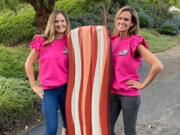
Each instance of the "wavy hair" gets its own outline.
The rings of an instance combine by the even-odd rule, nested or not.
[[[62,14],[65,18],[67,26],[66,28],[65,35],[67,35],[70,30],[70,23],[68,15],[62,10],[54,10],[50,15],[48,20],[46,28],[43,36],[46,40],[47,41],[43,44],[46,46],[52,42],[54,41],[55,37],[55,24],[54,26],[55,22],[55,19],[58,14]]]
[[[119,16],[122,12],[126,11],[130,12],[132,16],[131,21],[132,19],[133,26],[131,27],[130,28],[128,32],[129,35],[133,35],[138,34],[138,33],[140,29],[139,22],[139,18],[137,12],[134,10],[136,9],[134,9],[130,6],[125,6],[121,8],[117,11],[114,22],[114,27],[113,34],[118,35],[119,35],[116,23]]]

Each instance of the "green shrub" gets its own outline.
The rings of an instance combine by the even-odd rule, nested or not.
[[[154,20],[152,16],[148,16],[150,15],[143,11],[141,12],[139,12],[139,13],[140,27],[143,28],[150,28],[154,27]]]
[[[154,25],[155,23],[154,27],[151,28],[156,28],[156,30],[160,29],[158,28],[161,27],[162,23],[166,21],[167,20],[168,20],[172,18],[172,13],[168,11],[168,8],[169,6],[165,4],[158,5],[160,4],[154,4],[150,6],[148,12],[149,15],[153,17],[151,18],[154,18]]]
[[[21,122],[26,123],[28,119],[30,119],[34,113],[34,104],[36,101],[37,97],[33,92],[28,83],[28,82],[20,80],[21,79],[7,79],[3,77],[0,76],[0,130],[8,129],[9,128],[13,128],[10,126],[15,125],[21,121]]]
[[[172,18],[172,12],[171,14],[168,10],[169,5],[165,3],[162,1],[158,2],[160,3],[153,4],[147,1],[135,0],[137,1],[131,0],[129,0],[129,4],[133,7],[135,8],[138,13],[140,19],[140,23],[141,27],[152,28],[159,28],[164,21],[168,19]]]
[[[64,0],[62,1],[57,1],[55,7],[57,9],[61,9],[65,10],[68,14],[69,16],[73,16],[80,15],[86,13],[87,9],[87,6],[84,1],[80,0]]]
[[[5,46],[0,45],[0,76],[3,76],[9,78],[16,78],[25,79],[26,77],[24,68],[24,64],[29,52],[29,50],[25,47],[16,47],[12,48],[8,47],[3,47]]]
[[[29,11],[19,13],[18,15],[9,15],[8,17],[8,14],[2,15],[4,16],[0,18],[0,42],[5,44],[6,45],[14,45],[16,43],[28,40],[32,38],[35,32],[35,28],[34,15],[35,14],[33,10],[29,10]]]
[[[74,21],[71,21],[71,29],[74,29],[78,27],[82,26],[82,24],[78,22]]]
[[[180,30],[180,15],[179,17],[175,17],[167,21],[170,23],[174,25],[177,25],[179,30]]]
[[[161,34],[165,34],[173,36],[178,34],[179,33],[178,26],[172,23],[167,21],[167,22],[164,23],[160,26],[159,31]]]
[[[5,11],[7,12],[4,11],[3,13],[0,14],[0,23],[2,26],[2,24],[7,22],[5,21],[7,17],[8,18],[10,16],[14,15],[14,13],[9,11]]]
[[[180,17],[180,12],[178,11],[172,11],[172,14],[174,18],[179,17]]]
[[[99,16],[96,15],[92,13],[86,13],[86,14],[75,16],[70,16],[70,18],[72,29],[76,28],[80,26],[94,25],[98,25],[101,24],[101,20],[100,20]]]
[[[107,26],[110,32],[112,33],[113,32],[114,24],[115,23],[108,23],[108,26]]]

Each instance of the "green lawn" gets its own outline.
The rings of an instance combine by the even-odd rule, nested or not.
[[[150,49],[153,52],[159,52],[164,51],[177,45],[179,41],[180,44],[180,35],[178,36],[172,36],[162,35],[157,32],[153,30],[146,29],[142,29],[140,33],[144,36],[147,42],[149,43]]]

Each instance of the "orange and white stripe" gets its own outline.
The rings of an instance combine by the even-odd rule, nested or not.
[[[68,36],[68,41],[69,63],[69,73],[68,88],[66,102],[66,117],[67,121],[68,135],[109,135],[108,120],[108,101],[109,85],[110,77],[109,79],[110,60],[109,62],[110,57],[110,53],[109,38],[107,29],[103,26],[84,26],[79,28],[72,30]]]

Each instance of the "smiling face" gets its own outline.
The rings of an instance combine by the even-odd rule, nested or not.
[[[119,15],[116,20],[116,29],[117,29],[119,33],[123,33],[121,32],[128,34],[128,32],[131,26],[132,27],[133,26],[132,17],[131,13],[128,11],[124,11],[120,14]]]
[[[58,36],[60,33],[60,35],[64,35],[66,31],[67,27],[67,23],[65,17],[60,13],[58,14],[57,15],[55,19],[54,25],[55,27],[55,31]]]

